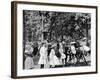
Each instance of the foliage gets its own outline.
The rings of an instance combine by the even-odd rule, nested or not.
[[[60,36],[61,40],[62,40],[66,38],[66,40],[75,40],[85,37],[85,36],[88,37],[88,30],[90,30],[91,26],[90,28],[91,24],[90,26],[91,21],[91,17],[90,19],[91,15],[88,13],[80,13],[64,12],[56,12],[50,11],[52,12],[46,11],[37,11],[29,10],[25,10],[23,11],[24,17],[23,15],[24,19],[24,29],[25,37],[24,35],[25,40],[35,41],[40,40],[43,33],[42,34],[43,30],[48,32],[49,34],[49,38],[50,40],[59,38]]]

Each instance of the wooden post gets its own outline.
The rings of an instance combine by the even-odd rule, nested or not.
[[[44,21],[43,16],[43,11],[41,17],[42,15],[41,19],[42,17],[42,29],[41,27],[42,31],[42,42],[44,40],[43,33],[43,19]]]

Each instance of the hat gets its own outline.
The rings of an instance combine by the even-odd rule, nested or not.
[[[81,40],[87,40],[87,38],[85,37]]]
[[[72,42],[69,44],[75,44],[77,42]]]
[[[31,54],[32,50],[33,52],[33,47],[32,49],[31,45],[26,45],[25,48],[25,53],[27,54]]]
[[[54,48],[52,47],[56,47],[56,44],[53,44],[51,47]]]

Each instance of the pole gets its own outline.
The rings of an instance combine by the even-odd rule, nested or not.
[[[42,42],[44,40],[43,33],[43,19],[44,21],[43,16],[43,11],[41,17],[42,15],[41,19],[42,17],[42,29],[41,27],[42,31]]]

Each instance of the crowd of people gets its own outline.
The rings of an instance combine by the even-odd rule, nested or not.
[[[40,65],[40,68],[45,68],[43,67],[47,64],[49,64],[49,68],[59,67],[59,66],[61,67],[62,65],[62,67],[69,64],[70,63],[76,64],[81,61],[80,60],[81,58],[86,65],[87,63],[85,56],[86,55],[90,55],[90,46],[86,46],[88,45],[82,43],[82,41],[76,41],[68,43],[67,43],[64,41],[60,41],[52,42],[48,43],[47,41],[43,41],[40,45],[38,42],[37,46],[35,45],[34,47],[34,43],[32,46],[32,43],[29,43],[25,45],[25,51],[24,53],[25,59],[24,63],[25,69],[33,69],[34,67],[34,63],[33,56],[34,58],[37,54],[39,57],[39,59],[37,65]]]

